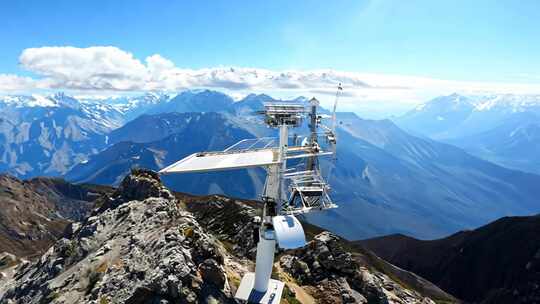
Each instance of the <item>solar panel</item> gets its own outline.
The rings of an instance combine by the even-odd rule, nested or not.
[[[160,171],[161,174],[179,173],[200,172],[227,170],[272,165],[278,163],[278,151],[274,149],[260,149],[262,150],[257,150],[226,152],[207,152],[195,153],[165,168]]]

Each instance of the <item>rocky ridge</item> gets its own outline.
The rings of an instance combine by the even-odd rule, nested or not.
[[[11,303],[171,303],[227,302],[231,295],[222,270],[224,254],[213,237],[205,233],[190,212],[179,209],[172,194],[164,188],[154,174],[141,172],[126,178],[114,194],[103,201],[101,207],[81,224],[75,223],[70,226],[65,235],[40,258],[34,263],[21,265],[12,279],[7,284],[0,302]]]
[[[10,275],[0,279],[0,303],[16,304],[21,303],[132,303],[235,303],[234,294],[240,278],[254,263],[248,259],[252,256],[254,244],[252,236],[251,216],[257,211],[256,206],[221,197],[207,197],[212,203],[197,209],[185,199],[180,201],[162,185],[156,173],[139,169],[125,178],[115,193],[101,199],[91,216],[79,223],[71,224],[60,239],[36,261],[20,263]],[[294,298],[293,290],[323,303],[434,303],[427,298],[393,281],[388,276],[354,262],[354,255],[343,248],[338,238],[330,233],[318,234],[304,249],[284,253],[276,267],[275,275],[286,281],[288,285],[284,303],[307,303]],[[238,214],[223,224],[217,224],[230,215],[237,208]],[[301,271],[294,265],[308,265]],[[335,262],[326,265],[322,259]],[[316,261],[322,268],[317,271]]]

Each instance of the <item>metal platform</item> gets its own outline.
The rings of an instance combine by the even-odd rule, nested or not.
[[[267,290],[264,294],[253,289],[254,282],[255,278],[255,273],[246,273],[242,279],[239,287],[235,295],[235,298],[241,300],[246,301],[246,303],[279,304],[280,302],[284,286],[284,283],[280,281],[272,279],[269,280],[269,285]]]
[[[292,172],[284,174],[284,178],[289,181],[290,196],[288,202],[282,206],[282,213],[291,215],[307,213],[313,211],[320,211],[328,209],[332,209],[338,207],[332,201],[328,194],[330,187],[320,175],[319,170],[311,170],[307,171],[302,171]]]
[[[285,125],[295,127],[300,125],[306,112],[305,106],[297,103],[264,103],[265,111],[261,112],[265,115],[265,121],[269,126],[276,127],[281,125]]]

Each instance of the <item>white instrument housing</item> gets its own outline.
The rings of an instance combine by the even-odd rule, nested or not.
[[[305,235],[303,228],[301,224],[295,216],[289,215],[284,215],[282,216],[276,216],[272,217],[272,221],[275,233],[275,237],[279,247],[283,249],[294,249],[299,248],[305,246],[306,242]]]

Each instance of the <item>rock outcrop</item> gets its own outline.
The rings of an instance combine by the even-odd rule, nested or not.
[[[432,300],[417,293],[401,286],[384,274],[373,270],[362,264],[352,253],[345,250],[339,237],[328,232],[324,232],[315,236],[307,246],[292,253],[283,255],[280,259],[280,266],[292,275],[302,285],[313,286],[312,293],[322,303],[411,303],[434,304]]]
[[[213,237],[204,232],[191,213],[177,208],[177,202],[169,191],[161,185],[152,172],[140,171],[127,177],[112,197],[102,205],[101,209],[57,242],[37,261],[20,267],[1,298],[1,303],[132,303],[224,303],[230,301],[231,296],[223,269],[224,254]]]

